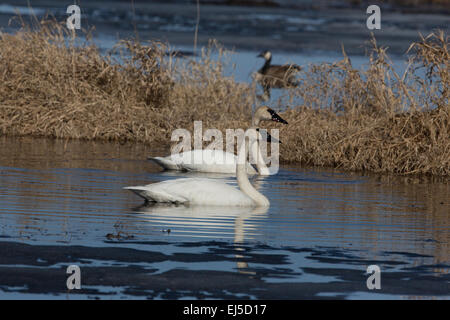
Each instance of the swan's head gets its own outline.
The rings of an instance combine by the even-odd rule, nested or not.
[[[284,124],[288,124],[288,122],[283,119],[272,109],[266,106],[262,106],[257,109],[254,115],[254,121],[256,125],[261,121],[272,121],[279,122]]]
[[[266,50],[262,52],[256,57],[261,57],[265,59],[266,60],[271,60],[272,56],[271,52],[267,50]]]

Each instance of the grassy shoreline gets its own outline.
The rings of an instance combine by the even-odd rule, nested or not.
[[[36,32],[25,28],[14,34],[0,34],[0,135],[52,137],[67,139],[134,141],[142,143],[169,145],[172,131],[178,128],[193,129],[193,120],[203,120],[203,129],[216,128],[224,132],[228,128],[245,128],[249,124],[252,108],[256,102],[255,94],[256,84],[244,84],[222,74],[227,53],[218,46],[204,49],[201,60],[180,59],[166,55],[167,46],[160,43],[145,44],[133,41],[120,41],[114,49],[116,54],[121,57],[120,63],[112,56],[101,55],[93,44],[80,42],[66,33],[65,28],[51,23],[42,23]],[[300,87],[285,94],[302,99],[302,105],[292,107],[281,115],[291,124],[279,128],[281,141],[280,158],[281,163],[293,163],[337,168],[345,170],[408,174],[426,174],[450,177],[450,147],[449,108],[450,67],[447,35],[437,32],[412,45],[410,65],[404,75],[396,75],[383,47],[379,48],[373,38],[371,45],[371,54],[368,58],[369,68],[365,71],[354,69],[345,53],[342,60],[333,64],[309,65],[299,75]],[[219,52],[219,60],[211,60],[211,49]]]

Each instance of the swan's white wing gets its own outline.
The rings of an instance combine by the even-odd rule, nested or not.
[[[193,150],[171,155],[166,157],[151,157],[148,159],[155,162],[165,169],[170,170],[182,170],[202,172],[217,173],[235,174],[236,168],[237,156],[231,153],[220,150],[205,149],[203,150]],[[256,170],[249,164],[247,164],[247,174],[257,174]]]
[[[162,167],[167,170],[180,170],[180,169],[179,165],[170,158],[170,156],[168,157],[149,157],[148,159],[153,161]]]
[[[207,150],[195,150],[183,153],[186,155],[180,165],[183,169],[190,171],[212,172],[219,173],[235,173],[236,169],[236,155],[218,150],[205,149]]]
[[[130,190],[149,201],[156,202],[185,203],[192,205],[232,206],[254,206],[254,202],[246,195],[238,189],[223,182],[212,179],[188,178],[178,179],[165,181],[144,186],[130,187],[124,188]]]
[[[182,169],[190,171],[194,171],[203,172],[235,174],[236,170],[237,156],[232,153],[226,152],[219,150],[206,149],[204,150],[195,150],[182,153],[182,161],[180,161],[179,165]],[[255,169],[251,165],[247,164],[247,172],[250,174],[256,174]]]
[[[149,157],[148,159],[153,161],[165,169],[170,170],[182,170],[221,173],[235,173],[236,167],[235,168],[236,158],[234,154],[226,152],[207,149],[205,150],[196,150],[183,152],[176,154],[172,154],[166,157]]]
[[[188,199],[176,195],[166,191],[163,186],[159,185],[163,183],[157,183],[144,186],[138,186],[126,187],[123,189],[129,190],[133,192],[139,196],[147,200],[152,202],[165,203],[189,203]]]

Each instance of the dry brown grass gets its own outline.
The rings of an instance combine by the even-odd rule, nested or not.
[[[242,128],[248,125],[255,100],[255,84],[237,83],[233,77],[225,77],[223,71],[226,53],[216,45],[204,50],[201,59],[177,59],[173,56],[166,56],[167,46],[160,43],[144,44],[132,41],[121,41],[114,50],[121,58],[119,63],[111,56],[101,55],[96,47],[90,44],[80,44],[60,26],[43,23],[37,32],[25,29],[13,35],[0,34],[0,133],[10,135],[22,135],[160,143],[168,146],[172,131],[177,128],[193,129],[193,120],[202,120],[204,128]],[[422,39],[411,47],[410,65],[404,75],[395,74],[384,48],[379,48],[374,39],[367,71],[354,69],[345,54],[343,60],[334,64],[312,65],[300,72],[300,87],[289,93],[303,101],[302,105],[291,109],[283,114],[290,124],[281,128],[281,161],[342,168],[348,170],[362,170],[408,174],[450,175],[449,90],[449,64],[448,39],[443,33],[436,33]],[[210,50],[218,50],[219,60],[212,60]]]
[[[234,121],[241,122],[243,112],[250,118],[252,98],[249,85],[237,84],[232,77],[223,77],[221,61],[210,60],[211,50],[218,50],[220,55],[226,54],[218,46],[204,49],[201,60],[196,62],[192,60],[176,62],[174,56],[166,56],[168,49],[166,45],[161,43],[144,44],[133,41],[120,41],[114,49],[115,55],[102,56],[94,45],[73,39],[63,26],[51,23],[41,26],[37,32],[25,29],[13,35],[0,34],[0,133],[11,135],[27,135],[52,137],[132,141],[167,144],[175,128],[191,128],[194,120],[203,120],[205,125],[219,124],[219,130]],[[121,61],[115,61],[118,55]]]
[[[287,143],[287,147],[282,148],[282,158],[286,161],[315,165],[337,167],[349,170],[364,170],[376,172],[390,172],[404,174],[422,173],[450,176],[450,137],[449,116],[450,58],[448,48],[448,37],[441,32],[422,38],[420,42],[412,44],[410,48],[411,56],[408,67],[403,75],[397,75],[389,61],[384,48],[379,48],[373,38],[371,45],[373,49],[367,71],[355,70],[347,57],[333,65],[313,65],[302,74],[301,84],[295,94],[303,99],[304,107],[289,112],[285,117],[290,120],[290,128],[283,128],[280,134]]]

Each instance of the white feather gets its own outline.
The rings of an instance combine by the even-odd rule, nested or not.
[[[246,207],[255,205],[252,199],[246,195],[237,188],[220,181],[213,179],[189,178],[179,178],[181,179],[169,180],[144,186],[129,187],[123,188],[134,192],[145,200],[153,202],[180,203],[192,205],[233,206],[244,206]]]
[[[177,154],[173,154],[166,157],[158,157],[148,158],[167,170],[180,170],[202,172],[234,174],[236,171],[237,156],[231,153],[220,150],[205,149],[201,150],[196,150],[188,151]],[[247,174],[255,174],[258,172],[249,164],[247,164]]]

